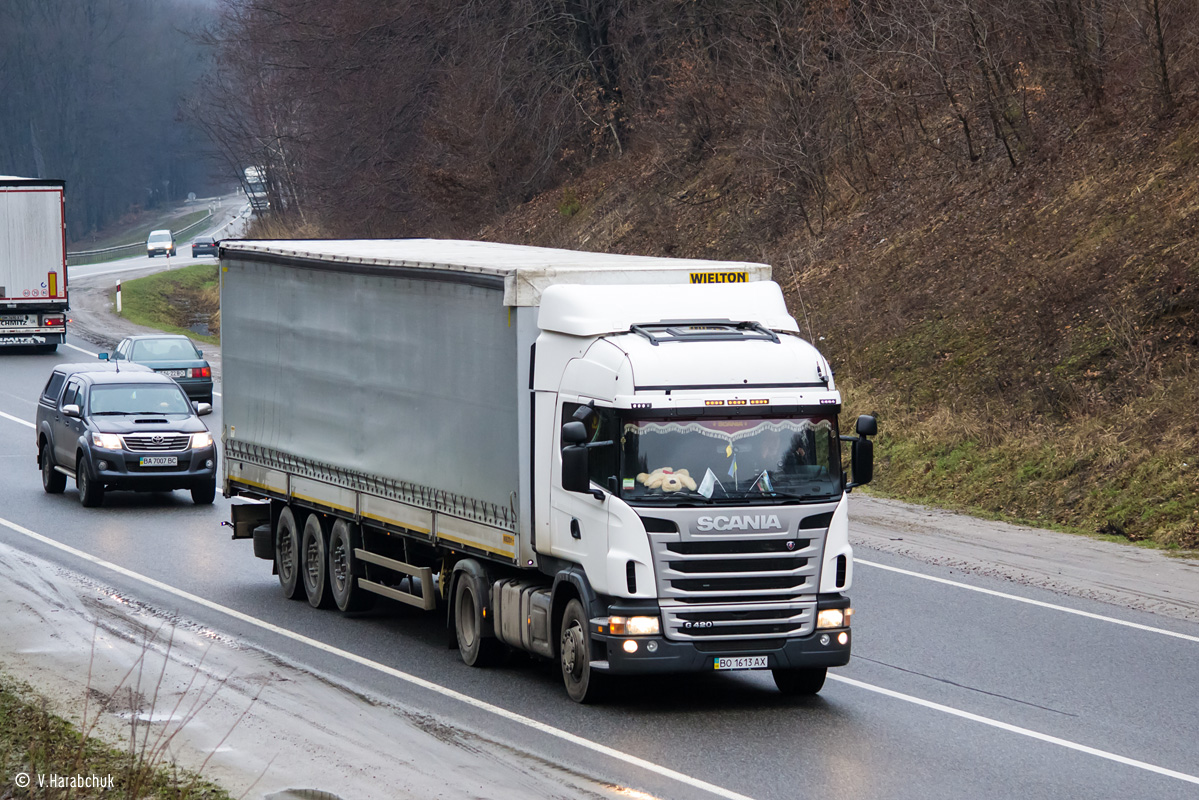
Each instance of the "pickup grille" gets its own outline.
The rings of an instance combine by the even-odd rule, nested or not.
[[[190,444],[191,438],[190,434],[166,433],[162,434],[129,434],[122,436],[127,449],[134,452],[177,452],[187,450]]]

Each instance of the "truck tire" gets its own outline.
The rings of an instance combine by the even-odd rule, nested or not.
[[[485,667],[495,664],[503,653],[503,644],[493,637],[484,637],[483,591],[473,575],[463,572],[458,577],[455,585],[454,604],[455,634],[461,659],[470,667]]]
[[[358,570],[354,549],[361,545],[361,534],[356,525],[340,519],[334,522],[329,535],[328,556],[328,580],[333,600],[338,609],[346,614],[368,610],[373,606],[376,595],[359,587],[356,576]]]
[[[275,563],[280,585],[286,598],[291,599],[299,599],[304,596],[304,588],[300,576],[301,567],[300,560],[300,537],[295,515],[291,507],[286,507],[280,514],[277,525],[275,541]]]
[[[327,530],[320,514],[312,513],[306,519],[300,541],[300,555],[301,575],[308,602],[314,609],[328,608],[333,606],[328,577]]]
[[[66,475],[56,470],[50,446],[48,441],[42,448],[39,456],[42,475],[42,480],[44,491],[49,494],[58,494],[64,491],[66,484]]]
[[[76,483],[80,496],[81,506],[89,508],[101,506],[104,499],[104,489],[103,484],[95,480],[90,476],[87,464],[83,456],[79,453],[76,464]]]
[[[807,696],[817,694],[823,686],[827,673],[827,667],[811,668],[773,669],[772,673],[776,686],[782,694],[792,696]]]
[[[216,483],[215,478],[212,481],[200,484],[193,485],[190,491],[194,505],[209,505],[213,503],[216,495]]]
[[[572,598],[566,606],[561,623],[559,642],[559,652],[562,677],[568,694],[576,703],[587,704],[599,701],[604,695],[606,677],[592,670],[590,664],[591,646],[589,630],[589,621],[584,611],[582,603],[576,598]]]

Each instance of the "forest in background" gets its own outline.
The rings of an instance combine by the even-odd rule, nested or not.
[[[1199,547],[1198,379],[1199,275],[1194,246],[1199,199],[1199,10],[1191,0],[420,0],[411,2],[247,0],[227,4],[207,43],[219,54],[202,102],[224,113],[208,122],[210,133],[230,162],[265,166],[278,214],[260,231],[323,236],[459,236],[648,254],[760,260],[772,263],[801,325],[833,358],[851,409],[881,416],[879,489],[904,497],[1168,546]]]
[[[66,180],[68,238],[75,242],[134,212],[160,206],[212,188],[212,164],[204,155],[211,148],[201,131],[181,119],[185,99],[194,89],[196,79],[206,71],[210,52],[200,46],[193,35],[213,24],[216,7],[183,0],[88,0],[84,2],[48,2],[44,0],[5,0],[0,5],[0,174]],[[230,172],[226,184],[237,177]]]

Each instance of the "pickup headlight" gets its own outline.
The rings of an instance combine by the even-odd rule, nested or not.
[[[819,611],[816,624],[816,629],[826,629],[848,627],[850,626],[850,619],[853,612],[851,608],[843,609],[826,609]]]
[[[105,449],[114,450],[122,450],[123,444],[120,436],[115,434],[92,432],[92,439],[93,446]]]
[[[192,434],[191,441],[191,449],[200,449],[205,448],[211,445],[213,441],[210,432],[204,431],[206,432]]]
[[[656,635],[660,633],[660,622],[658,616],[639,616],[627,617],[613,616],[608,618],[608,625],[611,635]]]

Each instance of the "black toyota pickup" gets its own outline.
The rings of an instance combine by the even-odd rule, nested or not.
[[[100,506],[106,490],[163,491],[189,488],[195,504],[211,504],[215,498],[217,458],[212,436],[199,417],[212,412],[210,403],[191,403],[175,381],[138,365],[126,364],[114,366],[91,363],[57,365],[42,392],[37,409],[37,449],[44,490],[52,494],[64,492],[67,477],[74,477],[84,507]]]

